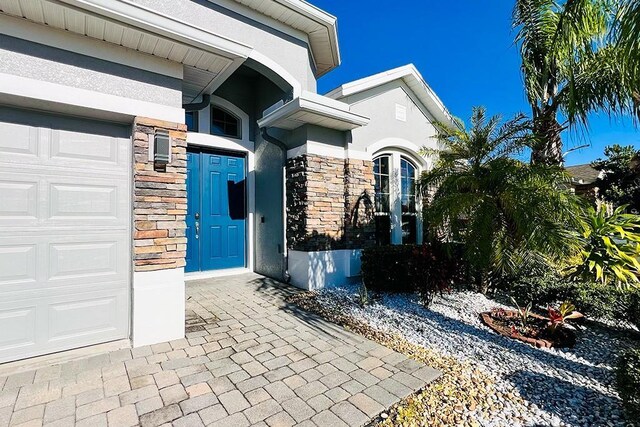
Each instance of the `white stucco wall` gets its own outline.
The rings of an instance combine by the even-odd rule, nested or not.
[[[273,61],[294,77],[301,85],[303,90],[316,92],[316,82],[313,72],[306,35],[284,27],[281,23],[262,15],[256,16],[255,20],[244,15],[253,15],[248,9],[240,5],[234,5],[235,12],[230,9],[231,5],[226,4],[222,6],[206,0],[133,0],[134,2],[166,15],[193,25],[200,27],[229,39],[242,43],[251,47],[262,55]]]

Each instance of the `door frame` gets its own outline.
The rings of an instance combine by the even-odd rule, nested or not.
[[[255,253],[254,243],[255,239],[255,169],[254,142],[250,141],[243,131],[243,140],[222,137],[208,134],[189,132],[187,135],[187,140],[188,148],[198,149],[207,152],[215,152],[243,157],[245,158],[246,188],[245,202],[247,215],[245,221],[246,225],[245,240],[245,267],[241,269],[216,270],[187,273],[187,276],[210,277],[217,276],[244,271],[254,271]]]

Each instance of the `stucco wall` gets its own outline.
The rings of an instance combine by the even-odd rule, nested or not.
[[[435,129],[431,123],[432,118],[425,115],[409,95],[410,91],[402,82],[393,82],[340,100],[351,104],[351,111],[371,118],[370,123],[366,126],[353,130],[351,149],[365,151],[370,145],[387,138],[393,138],[402,139],[411,142],[419,147],[425,146],[436,148],[435,133]],[[406,107],[406,121],[396,120],[396,104]]]
[[[345,132],[307,124],[300,127],[292,131],[286,133],[286,143],[289,149],[299,147],[308,143],[316,143],[325,145],[332,148],[345,148],[346,142],[346,134]]]
[[[179,79],[83,55],[0,34],[0,73],[15,75],[87,90],[175,107],[181,107],[181,83]],[[96,43],[96,49],[100,48],[100,43]]]
[[[272,24],[266,25],[249,18],[237,12],[205,0],[132,0],[135,2],[156,11],[223,36],[230,39],[250,46],[279,65],[286,70],[299,81],[303,89],[316,92],[316,81],[313,74],[308,45],[306,40],[301,40],[299,36],[295,37],[273,28],[276,24],[268,17],[261,18]],[[235,7],[240,11],[244,9],[240,4]]]

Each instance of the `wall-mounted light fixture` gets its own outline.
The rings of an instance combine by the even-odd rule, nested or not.
[[[159,165],[165,165],[171,162],[171,148],[170,137],[168,131],[164,130],[156,130],[154,137],[153,146],[153,160],[154,164]]]

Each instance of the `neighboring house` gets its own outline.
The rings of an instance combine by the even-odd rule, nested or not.
[[[599,194],[599,191],[597,185],[597,180],[605,175],[603,171],[598,171],[589,164],[570,166],[565,168],[571,179],[570,186],[574,193],[590,201],[595,207],[599,208],[603,207],[609,212],[613,212],[613,206],[611,203],[605,202]]]
[[[448,120],[445,108],[411,65],[346,85],[325,96],[317,95],[316,80],[340,64],[335,18],[301,0],[0,0],[0,362],[130,338],[134,347],[184,337],[184,291],[185,279],[253,271],[307,288],[340,283],[359,274],[359,249],[380,242],[420,242],[419,197],[413,193],[412,182],[429,163],[418,154],[421,146],[434,146],[432,120]]]
[[[596,181],[601,176],[602,172],[595,169],[589,164],[583,164],[581,165],[569,166],[565,168],[567,173],[571,176],[571,188],[574,190],[575,194],[582,196],[595,203],[597,199],[597,192]]]

